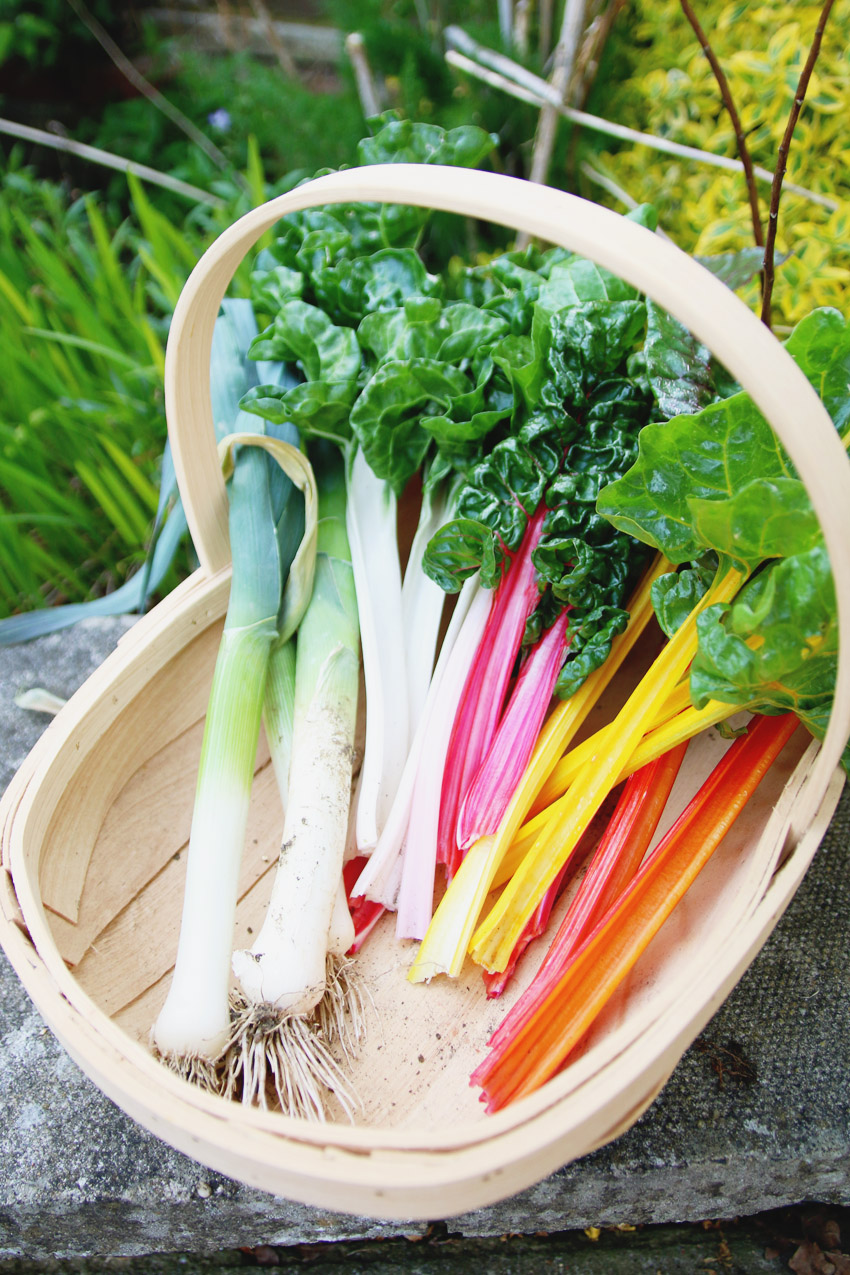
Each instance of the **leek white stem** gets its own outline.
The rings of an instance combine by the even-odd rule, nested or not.
[[[190,837],[184,907],[174,975],[166,1002],[156,1022],[153,1035],[155,1046],[164,1057],[214,1059],[226,1044],[229,1033],[228,984],[240,862],[250,800],[268,654],[276,633],[275,617],[246,628],[226,628],[222,636],[207,716]]]
[[[318,533],[319,549],[312,597],[298,632],[292,755],[282,849],[265,921],[251,950],[234,952],[233,968],[247,997],[255,1003],[270,1005],[285,1014],[306,1015],[318,1005],[324,995],[328,938],[341,875],[347,833],[359,675],[359,640],[353,575],[341,517],[325,517],[325,488]]]

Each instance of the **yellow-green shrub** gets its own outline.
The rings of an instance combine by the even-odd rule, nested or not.
[[[786,180],[839,202],[835,212],[785,189],[780,206],[777,251],[792,254],[777,273],[773,314],[779,325],[792,323],[816,305],[833,305],[845,312],[850,269],[850,63],[846,52],[850,30],[850,0],[838,0],[829,18],[823,44],[791,145]],[[637,0],[625,11],[617,36],[619,58],[628,61],[632,71],[595,99],[593,107],[606,117],[650,133],[726,156],[737,156],[734,132],[710,67],[677,0]],[[726,74],[747,138],[754,164],[773,171],[799,77],[810,47],[821,5],[769,1],[759,5],[713,2],[696,5],[699,19]],[[701,254],[733,251],[754,242],[744,177],[637,146],[621,147],[599,156],[599,164],[636,199],[656,204],[664,229],[685,249]],[[758,183],[763,225],[767,223],[769,185]],[[755,287],[747,298],[755,302]]]

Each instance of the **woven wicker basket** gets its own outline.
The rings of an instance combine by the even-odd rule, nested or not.
[[[321,1126],[211,1098],[165,1071],[147,1050],[148,1033],[165,993],[176,944],[187,839],[204,711],[229,585],[226,503],[213,440],[208,378],[212,330],[223,292],[245,252],[284,214],[310,206],[360,199],[421,204],[495,221],[578,251],[632,282],[677,316],[717,354],[758,403],[793,458],[822,521],[834,567],[843,634],[850,628],[850,480],[850,469],[829,418],[807,382],[771,335],[724,286],[668,243],[615,214],[565,194],[500,176],[430,166],[392,165],[353,170],[311,182],[245,216],[218,239],[189,279],[174,316],[166,374],[169,425],[182,494],[201,569],[123,638],[118,649],[61,712],[13,781],[1,805],[0,935],[7,953],[44,1017],[81,1067],[132,1117],[182,1151],[244,1182],[309,1204],[379,1217],[424,1218],[456,1214],[511,1194],[623,1132],[652,1101],[683,1052],[747,967],[794,893],[824,833],[842,784],[835,766],[850,729],[850,646],[843,644],[833,719],[824,747],[804,746],[768,780],[601,1021],[582,1055],[536,1094],[489,1118],[466,1083],[489,1031],[505,1011],[486,1002],[477,978],[451,985],[411,986],[403,976],[412,952],[394,941],[391,925],[373,935],[360,960],[375,1003],[369,1039],[352,1075],[365,1107],[353,1125],[341,1118]],[[238,942],[261,915],[277,850],[278,809],[270,768],[261,750],[238,909]],[[704,740],[693,746],[691,764],[704,772],[718,743]]]

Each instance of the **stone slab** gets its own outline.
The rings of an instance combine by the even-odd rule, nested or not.
[[[850,982],[847,953],[850,928],[850,796],[846,791],[816,861],[777,930],[738,987],[685,1057],[656,1103],[627,1135],[509,1200],[450,1221],[452,1234],[471,1237],[579,1229],[593,1225],[667,1223],[747,1215],[807,1199],[850,1206]],[[4,957],[0,961],[0,1259],[164,1252],[212,1253],[242,1245],[288,1245],[425,1234],[425,1224],[383,1223],[311,1209],[240,1185],[200,1167],[139,1128],[84,1077],[43,1025]],[[0,786],[6,783],[48,719],[15,708],[13,695],[36,684],[66,696],[104,658],[128,622],[101,619],[24,646],[0,650]]]

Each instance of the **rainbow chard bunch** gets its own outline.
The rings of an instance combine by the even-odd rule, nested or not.
[[[537,976],[490,1041],[490,1053],[473,1075],[491,1111],[532,1090],[561,1067],[714,850],[800,721],[818,738],[824,734],[835,684],[837,641],[834,587],[822,536],[804,488],[772,431],[747,395],[741,393],[642,432],[638,459],[630,471],[599,494],[598,508],[611,523],[640,537],[681,569],[658,576],[652,587],[656,613],[670,640],[610,727],[563,758],[537,794],[537,812],[516,838],[523,854],[509,885],[471,939],[470,952],[491,971],[507,969],[517,937],[574,851],[586,814],[616,780],[634,775]],[[850,328],[838,311],[821,310],[800,322],[786,346],[814,385],[845,439],[850,418],[846,387],[850,363]],[[652,853],[642,859],[688,738],[708,724],[721,722],[743,708],[757,714]]]

